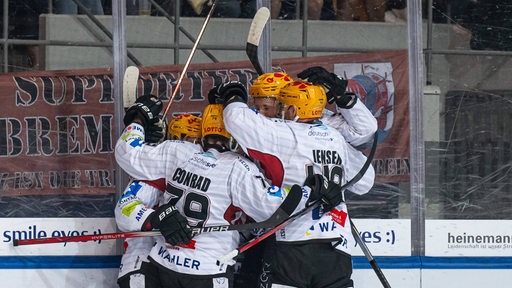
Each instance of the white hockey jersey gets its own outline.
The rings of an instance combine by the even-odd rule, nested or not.
[[[199,145],[178,141],[166,141],[156,146],[143,145],[144,134],[142,126],[131,124],[125,130],[116,144],[115,154],[118,164],[131,176],[138,179],[151,179],[166,178],[165,198],[178,209],[181,214],[187,217],[190,227],[202,227],[231,224],[243,220],[244,212],[256,221],[266,220],[279,206],[285,196],[284,190],[269,186],[256,165],[247,159],[235,153],[229,152],[220,153],[215,150],[202,151]],[[216,260],[239,246],[239,233],[234,231],[202,233],[194,237],[188,246],[170,246],[160,239],[151,251],[150,257],[160,264],[169,269],[180,273],[200,275],[213,275],[226,272],[226,266],[216,266]],[[308,195],[307,190],[299,208],[304,206]],[[141,213],[141,220],[147,218],[146,213]]]
[[[325,125],[333,127],[340,132],[347,142],[356,147],[363,145],[371,141],[378,128],[377,120],[361,101],[357,101],[355,105],[350,109],[343,109],[336,106],[336,113],[332,112],[331,110],[325,109],[320,120]]]
[[[143,221],[140,221],[140,216],[147,212],[149,207],[153,207],[157,206],[165,189],[165,179],[161,179],[154,181],[149,181],[131,180],[116,205],[114,212],[117,226],[121,232],[140,231]],[[155,237],[138,237],[134,238],[128,238],[123,241],[124,251],[121,261],[118,277],[119,278],[125,275],[139,270],[142,263],[148,261],[147,257],[153,246],[156,241]]]
[[[295,183],[303,183],[307,176],[317,173],[321,173],[329,179],[342,185],[355,176],[365,164],[367,157],[350,145],[336,129],[322,124],[308,124],[278,119],[269,119],[258,113],[242,102],[228,104],[224,110],[224,119],[226,128],[250,157],[258,161],[267,178],[271,180],[273,185],[287,187]],[[334,241],[341,238],[341,243],[337,248],[350,254],[350,248],[355,246],[352,234],[346,205],[342,203],[330,212],[321,214],[317,208],[310,215],[305,215],[291,223],[276,234],[277,241],[299,242],[312,241]],[[375,174],[371,165],[362,178],[356,183],[350,187],[350,191],[359,194],[367,193],[373,185]]]

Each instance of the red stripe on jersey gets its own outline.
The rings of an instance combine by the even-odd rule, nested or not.
[[[143,180],[141,181],[161,191],[165,191],[166,185],[165,178],[159,178],[161,179],[153,180]]]
[[[233,205],[230,205],[226,210],[223,216],[226,221],[232,225],[244,224],[249,222],[250,218],[245,213],[242,209]]]
[[[248,155],[253,159],[258,161],[261,167],[264,171],[264,175],[271,180],[273,186],[278,186],[278,187],[282,186],[284,175],[284,168],[282,163],[280,159],[273,155],[263,153],[259,151],[248,149]]]

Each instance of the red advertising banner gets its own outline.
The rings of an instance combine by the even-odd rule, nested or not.
[[[114,101],[119,101],[113,91],[112,69],[90,69],[80,70],[28,72],[0,75],[0,156],[3,164],[0,170],[0,194],[6,196],[68,194],[105,194],[114,193],[114,170],[116,166],[113,154],[116,138],[115,118],[124,115],[114,115]],[[307,67],[322,66],[349,79],[349,89],[359,95],[378,119],[380,139],[374,162],[377,174],[377,182],[400,182],[409,180],[409,140],[407,50],[374,53],[352,54],[274,60],[274,69],[282,69],[293,77]],[[206,95],[212,86],[228,80],[238,80],[249,85],[257,76],[249,62],[234,62],[190,65],[170,108],[168,116],[186,112],[199,114],[207,103]],[[137,94],[151,93],[159,96],[167,104],[184,65],[141,67]]]

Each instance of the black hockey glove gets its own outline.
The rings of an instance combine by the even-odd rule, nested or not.
[[[159,143],[164,140],[165,137],[167,132],[167,124],[164,118],[163,120],[159,114],[158,116],[158,122],[155,122],[151,125],[150,125],[144,130],[145,134],[145,142],[151,144],[155,144]]]
[[[329,211],[333,208],[340,204],[343,200],[343,195],[339,185],[329,180],[321,174],[315,174],[308,177],[303,185],[311,187],[311,192],[307,204],[308,206],[318,200],[322,201],[321,205],[324,211]]]
[[[161,206],[151,214],[147,218],[143,226],[143,231],[146,231],[158,228],[168,243],[174,246],[180,243],[188,244],[192,238],[192,232],[185,217],[181,215],[177,209],[170,204],[166,204]]]
[[[247,103],[248,96],[247,91],[245,85],[238,81],[230,81],[214,87],[209,91],[208,95],[208,99],[210,104],[222,104],[225,106],[231,103],[236,102],[240,102]]]
[[[324,86],[326,92],[328,103],[333,103],[335,102],[338,107],[346,109],[352,108],[356,104],[357,98],[354,94],[345,93],[348,83],[348,81],[339,77],[339,76],[334,73],[329,72],[324,68],[319,66],[315,66],[304,70],[296,75],[300,78],[316,85],[319,84]]]
[[[134,120],[139,120],[141,125],[146,129],[151,125],[159,121],[158,114],[161,112],[163,104],[156,96],[150,94],[146,94],[137,98],[136,102],[131,106],[127,109],[123,121],[126,126],[134,122]]]

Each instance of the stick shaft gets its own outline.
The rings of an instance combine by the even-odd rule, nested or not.
[[[161,235],[159,231],[136,231],[134,232],[129,232],[111,233],[91,235],[70,236],[56,237],[45,238],[27,239],[14,239],[13,242],[14,246],[41,244],[61,243],[68,242],[83,242],[101,240],[110,240],[126,238],[144,237]]]
[[[373,269],[380,281],[384,288],[391,288],[391,287],[385,276],[369,250],[366,244],[362,239],[359,233],[351,218],[350,221],[353,236],[354,236],[355,240],[360,247]]]
[[[299,217],[308,213],[320,205],[320,201],[317,202],[310,206],[305,208],[293,215],[288,218],[278,225],[257,237],[252,239],[238,248],[234,250],[223,256],[217,260],[217,265],[223,264],[247,250],[266,239]]]
[[[201,39],[203,34],[216,6],[216,1],[214,1],[206,18],[204,22],[196,40],[194,44],[187,60],[179,78],[171,97],[165,109],[162,117],[164,120],[172,104],[174,98],[181,85],[181,83],[191,62],[193,56]]]
[[[198,234],[207,232],[238,231],[274,227],[289,217],[296,207],[302,196],[302,190],[298,187],[294,186],[290,191],[290,192],[273,214],[265,221],[233,225],[223,225],[200,227],[196,227],[192,228],[192,235],[194,236]],[[64,242],[83,242],[97,240],[108,240],[126,238],[153,236],[161,235],[159,231],[154,230],[152,231],[140,231],[113,233],[92,235],[85,235],[58,237],[31,239],[14,239],[13,242],[14,246],[38,244],[63,243]]]

